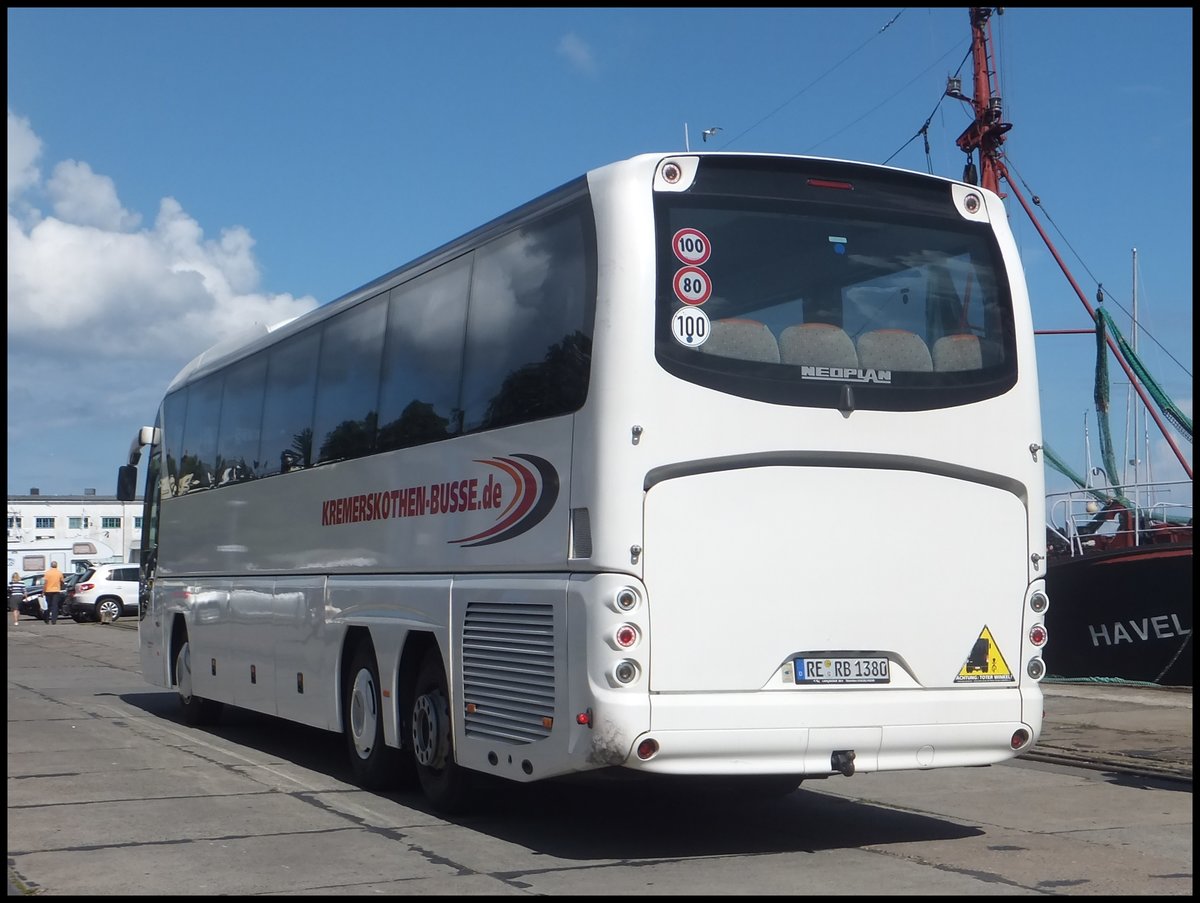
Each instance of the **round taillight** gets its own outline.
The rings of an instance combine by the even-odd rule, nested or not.
[[[675,162],[667,162],[662,169],[662,177],[667,183],[672,184],[678,183],[682,176],[682,170]]]
[[[1030,740],[1030,733],[1026,730],[1022,728],[1014,732],[1010,741],[1011,749],[1018,750],[1025,746]]]
[[[1040,624],[1036,624],[1029,630],[1029,637],[1030,641],[1034,646],[1041,647],[1046,643],[1048,636],[1046,628]]]
[[[616,629],[614,636],[615,642],[622,648],[631,648],[637,641],[639,636],[636,627],[630,624],[623,624]]]
[[[1040,680],[1045,674],[1045,666],[1043,661],[1039,658],[1032,658],[1027,665],[1027,673],[1033,680]]]
[[[1048,597],[1043,593],[1039,591],[1032,594],[1029,600],[1029,604],[1032,611],[1039,614],[1044,613],[1048,607]]]
[[[659,745],[657,741],[651,738],[646,738],[639,743],[636,750],[636,754],[639,759],[645,761],[651,759],[659,751]]]

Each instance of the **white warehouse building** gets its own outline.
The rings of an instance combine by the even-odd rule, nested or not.
[[[85,489],[81,495],[43,495],[36,487],[27,495],[8,495],[7,519],[8,575],[17,570],[23,576],[31,572],[39,572],[57,557],[60,568],[69,574],[74,568],[71,562],[87,560],[96,563],[140,561],[142,500],[122,502],[113,495],[101,496],[93,489]]]

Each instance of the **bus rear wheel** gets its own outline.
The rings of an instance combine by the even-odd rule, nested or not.
[[[411,715],[412,747],[418,781],[424,794],[434,808],[444,813],[458,813],[466,807],[473,785],[471,773],[457,764],[455,758],[448,683],[438,649],[433,648],[426,653],[419,670]]]
[[[189,643],[186,637],[178,651],[175,664],[175,671],[178,696],[183,720],[189,725],[198,726],[214,723],[218,718],[222,708],[221,703],[194,695]]]

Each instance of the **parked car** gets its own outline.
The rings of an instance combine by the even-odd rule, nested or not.
[[[44,619],[44,613],[41,607],[41,599],[43,594],[42,585],[42,573],[22,577],[22,582],[25,586],[25,594],[18,606],[19,612],[22,614]]]
[[[26,588],[25,594],[18,607],[21,614],[29,615],[44,620],[47,614],[43,599],[44,593],[42,584],[43,574],[35,574],[21,578]],[[88,567],[85,571],[65,575],[63,585],[63,597],[60,601],[60,615],[64,617],[71,612],[70,604],[79,581],[94,572],[95,568]]]
[[[67,600],[65,610],[77,622],[89,620],[104,620],[115,621],[124,616],[132,616],[137,614],[139,582],[139,566],[135,564],[111,564],[98,566],[83,574],[74,585],[72,593]]]

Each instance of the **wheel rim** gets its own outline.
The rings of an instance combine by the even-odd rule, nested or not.
[[[350,705],[350,729],[355,751],[360,758],[367,759],[373,750],[378,724],[378,712],[376,706],[375,684],[371,673],[364,668],[358,672],[352,686]]]
[[[448,739],[440,713],[443,709],[439,705],[440,696],[433,693],[426,693],[418,697],[414,704],[412,729],[414,754],[417,761],[421,766],[438,769],[442,767],[445,761],[445,752],[448,745]]]
[[[190,646],[184,642],[177,659],[177,683],[179,695],[184,705],[189,704],[192,698],[192,676],[190,668]]]
[[[98,604],[98,614],[102,620],[106,613],[113,621],[119,617],[119,610],[117,604],[112,600],[104,600]]]

